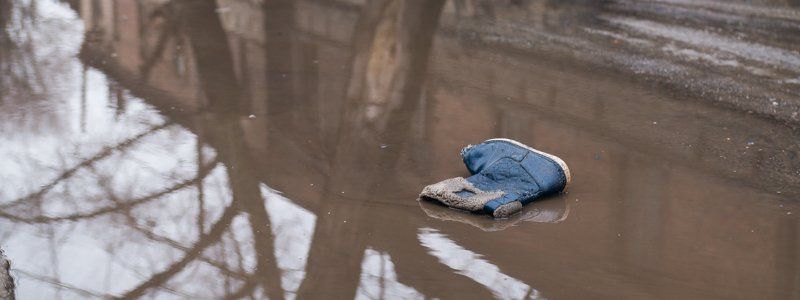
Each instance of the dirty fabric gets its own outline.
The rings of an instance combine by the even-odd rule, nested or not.
[[[569,170],[564,162],[557,157],[534,149],[516,141],[505,139],[492,139],[477,145],[470,145],[461,150],[461,156],[471,176],[467,178],[458,177],[445,180],[425,187],[420,195],[420,199],[432,199],[450,207],[476,212],[485,212],[496,218],[504,218],[521,210],[523,206],[540,197],[562,191],[569,181]]]

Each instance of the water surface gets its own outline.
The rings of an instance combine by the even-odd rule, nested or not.
[[[76,298],[317,298],[334,299],[419,298],[586,299],[698,298],[793,299],[800,297],[800,206],[800,133],[782,122],[758,115],[782,107],[778,120],[791,120],[796,57],[790,48],[796,35],[760,36],[731,52],[715,51],[714,41],[681,41],[704,8],[712,22],[727,22],[724,13],[749,15],[755,31],[797,26],[797,8],[768,6],[706,2],[654,1],[621,8],[618,1],[583,2],[521,1],[491,5],[480,1],[149,1],[81,1],[23,0],[0,2],[0,154],[0,243],[11,260],[19,299]],[[468,175],[458,156],[460,147],[494,137],[512,138],[561,157],[570,165],[574,180],[564,193],[538,201],[510,219],[497,221],[415,200],[422,186],[447,178]],[[760,95],[763,82],[782,89],[742,106],[717,105],[707,98]],[[665,5],[682,13],[669,30],[661,24]],[[613,60],[620,42],[638,52]],[[659,42],[660,55],[632,45]],[[732,82],[749,88],[739,91],[724,89]],[[697,85],[683,85],[685,78],[703,78]],[[753,49],[781,55],[759,56]]]

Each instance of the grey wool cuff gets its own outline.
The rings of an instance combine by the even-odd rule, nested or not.
[[[486,203],[490,201],[498,199],[506,194],[502,191],[485,191],[478,188],[462,177],[455,177],[424,187],[420,195],[420,199],[425,198],[438,201],[447,206],[473,212],[479,212],[483,210]],[[521,210],[522,206],[518,201],[514,201],[500,207],[492,213],[495,218],[504,218]]]

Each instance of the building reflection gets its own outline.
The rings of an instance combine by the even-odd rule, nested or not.
[[[695,109],[660,99],[634,88],[615,99],[621,84],[560,70],[559,63],[541,63],[501,46],[481,44],[463,36],[469,29],[506,15],[528,18],[538,31],[575,30],[562,24],[585,20],[605,4],[584,6],[537,1],[517,1],[492,7],[485,1],[236,1],[38,1],[1,3],[0,22],[6,29],[0,37],[0,107],[3,151],[9,159],[0,172],[12,188],[0,192],[0,237],[14,263],[20,298],[147,297],[216,298],[530,298],[610,295],[602,287],[612,287],[625,298],[659,295],[692,296],[698,286],[725,287],[755,275],[766,279],[744,294],[783,296],[797,294],[797,219],[775,219],[766,204],[750,212],[732,211],[728,202],[758,196],[771,205],[783,201],[760,191],[772,186],[730,188],[730,182],[760,176],[794,182],[755,154],[734,152],[714,145],[701,145],[706,137],[688,134],[667,142],[653,140],[667,131],[724,134],[761,143],[769,136],[756,126],[733,133],[676,118]],[[498,135],[533,141],[579,165],[579,176],[601,178],[544,203],[531,223],[503,226],[501,232],[479,232],[470,226],[428,218],[413,200],[421,186],[462,171],[453,157],[461,145]],[[673,168],[649,159],[654,156],[702,161],[708,173]],[[619,129],[613,120],[621,118],[649,124],[655,114],[666,129]],[[756,228],[751,224],[731,224],[729,212],[759,222],[759,234],[730,241],[726,237]],[[670,276],[646,278],[654,290],[644,290],[625,276],[655,269]],[[434,213],[442,219],[456,219],[480,227],[486,220]],[[584,207],[583,222],[566,222],[567,211]],[[565,285],[596,278],[597,284],[565,292]],[[625,109],[633,104],[659,107],[645,114]],[[734,164],[709,160],[721,154],[738,159]],[[688,237],[701,238],[707,243],[690,249]],[[730,167],[743,171],[735,176],[716,176]],[[603,227],[587,228],[585,224],[608,218]],[[519,250],[538,254],[523,261],[517,255]],[[697,268],[734,276],[701,275]],[[581,240],[565,241],[561,235],[581,236]],[[558,273],[566,267],[589,271]],[[727,232],[708,224],[729,224]],[[551,74],[545,78],[531,78],[530,74]],[[573,149],[596,149],[589,155]],[[797,162],[784,155],[786,166]],[[677,285],[688,292],[671,292]],[[686,201],[707,198],[704,203]]]

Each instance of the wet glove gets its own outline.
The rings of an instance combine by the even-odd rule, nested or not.
[[[558,157],[534,149],[514,140],[504,139],[490,139],[480,144],[467,146],[461,152],[461,156],[471,176],[465,179],[461,177],[451,178],[424,188],[419,197],[435,200],[451,207],[476,212],[484,211],[496,218],[504,218],[521,210],[523,205],[527,204],[540,197],[561,192],[571,180],[568,166]]]

